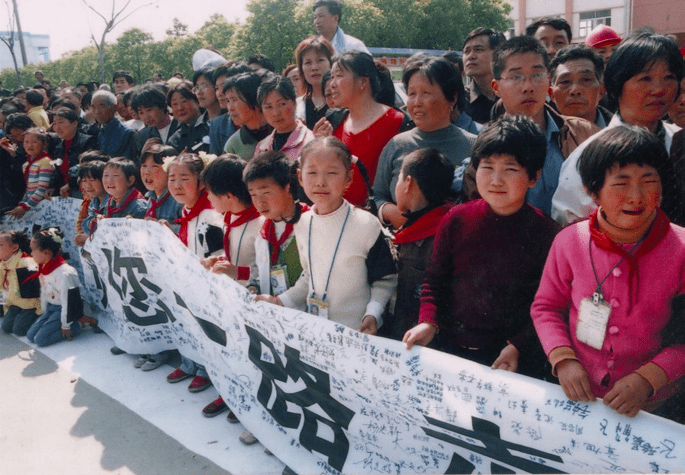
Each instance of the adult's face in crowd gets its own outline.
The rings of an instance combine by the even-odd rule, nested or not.
[[[115,115],[116,109],[116,105],[110,105],[106,102],[106,98],[98,97],[92,100],[91,105],[92,112],[95,119],[100,125],[105,125],[112,121]]]
[[[292,68],[288,73],[286,77],[290,80],[293,85],[298,97],[303,89],[302,84],[302,79],[297,68]]]
[[[198,103],[194,100],[187,98],[180,92],[174,92],[171,99],[170,104],[174,117],[179,121],[187,125],[190,125],[197,120],[200,115],[200,109]]]
[[[541,55],[533,52],[512,54],[507,60],[500,78],[492,81],[492,88],[496,95],[501,98],[507,114],[511,116],[516,115],[523,115],[530,118],[537,123],[543,123],[544,117],[544,106],[550,87],[550,80],[546,65]]]
[[[466,42],[463,49],[463,61],[465,74],[469,77],[480,77],[487,76],[492,74],[492,55],[493,51],[489,44],[489,35],[481,35],[473,38]]]
[[[408,82],[407,97],[407,110],[417,127],[424,132],[429,132],[442,129],[450,125],[451,121],[451,114],[456,102],[455,98],[449,99],[445,97],[442,89],[438,83],[430,79],[427,75],[422,72],[418,71],[411,76]]]
[[[349,108],[350,104],[360,97],[365,87],[368,88],[368,80],[364,82],[364,78],[357,78],[352,71],[342,68],[339,63],[335,63],[331,69],[331,78],[330,83],[332,98],[337,107]]]
[[[651,64],[625,82],[618,100],[619,112],[623,120],[629,124],[642,126],[654,131],[657,124],[669,111],[673,105],[678,91],[678,83],[676,74],[669,70],[668,64],[664,61],[658,61]]]
[[[669,112],[669,116],[673,122],[681,128],[685,128],[685,79],[682,79],[680,85],[680,94],[673,105]]]
[[[557,66],[554,79],[551,88],[551,96],[560,112],[564,115],[584,118],[592,122],[596,120],[597,106],[603,94],[602,85],[597,77],[594,65],[590,59],[581,58],[568,61]]]
[[[140,120],[147,126],[161,127],[166,121],[167,117],[167,111],[163,110],[158,107],[144,107],[140,106],[142,107],[138,107],[137,113]]]
[[[265,97],[261,105],[262,112],[267,123],[275,129],[277,133],[285,133],[292,132],[296,127],[296,115],[295,117],[296,102],[283,96],[279,91],[273,90]]]
[[[81,111],[81,98],[76,95],[72,92],[72,91],[68,90],[67,91],[63,91],[60,95],[60,97],[66,100],[67,100],[75,106],[77,111]]]
[[[563,30],[558,30],[549,25],[541,25],[534,34],[534,38],[544,46],[548,54],[550,62],[559,50],[569,45],[570,43],[567,33]]]
[[[320,6],[314,10],[314,26],[318,34],[330,40],[334,36],[337,29],[339,20],[338,15],[332,15],[326,6]]]
[[[200,107],[206,109],[212,106],[217,100],[215,89],[213,84],[204,76],[200,76],[197,80],[195,86],[193,90],[198,100]]]
[[[324,54],[319,52],[316,49],[312,48],[302,55],[302,67],[304,75],[304,80],[314,88],[320,89],[322,76],[331,69],[331,64],[329,59]]]
[[[55,115],[53,119],[53,129],[58,135],[62,140],[69,140],[73,139],[76,134],[79,125],[78,121],[71,121],[66,118],[59,116]]]
[[[228,106],[228,112],[236,127],[240,127],[254,121],[259,114],[257,110],[250,107],[240,95],[234,87],[225,91],[225,95]]]
[[[215,84],[215,94],[220,106],[221,110],[227,110],[227,103],[223,89],[224,83],[227,78],[224,74],[221,76],[217,77]]]

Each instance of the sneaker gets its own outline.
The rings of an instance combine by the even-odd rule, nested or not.
[[[110,352],[114,355],[118,355],[125,354],[126,352],[116,346],[114,346],[110,348]]]
[[[136,360],[133,365],[136,368],[141,368],[148,360],[148,355],[140,355]]]
[[[238,423],[239,421],[237,417],[232,410],[231,410],[227,416],[227,419],[229,423]]]
[[[179,368],[175,370],[170,374],[166,378],[169,383],[176,383],[184,380],[192,376],[193,375],[187,374],[184,372]]]
[[[148,357],[147,361],[142,365],[141,370],[144,371],[151,371],[157,368],[166,362],[166,359],[162,358],[157,357],[159,356],[155,356],[153,357]]]
[[[223,397],[219,397],[207,405],[202,411],[203,416],[210,418],[210,417],[214,417],[222,413],[228,409],[228,407],[222,398]]]
[[[195,393],[200,392],[206,389],[212,385],[211,381],[206,377],[198,376],[196,375],[193,379],[188,387],[188,392]]]
[[[257,439],[249,430],[245,430],[239,437],[239,439],[243,444],[248,445],[252,445],[259,441]]]

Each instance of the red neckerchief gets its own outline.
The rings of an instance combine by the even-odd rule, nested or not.
[[[42,152],[34,158],[28,157],[26,167],[24,170],[24,175],[25,181],[28,185],[29,170],[33,163],[37,162],[38,161],[43,158],[48,157],[48,155],[46,152]]]
[[[68,140],[64,140],[64,154],[62,159],[62,163],[60,166],[60,172],[63,178],[64,185],[69,183],[69,159],[68,152],[73,142],[73,138]]]
[[[168,188],[161,196],[159,200],[156,200],[152,198],[149,199],[151,205],[147,212],[146,212],[145,216],[150,218],[157,219],[157,211],[170,195]]]
[[[132,188],[130,192],[119,206],[115,208],[110,207],[114,203],[114,199],[111,195],[108,199],[105,209],[105,215],[107,218],[111,218],[112,214],[120,212],[125,210],[131,203],[137,199],[143,199],[142,195],[136,188]]]
[[[438,226],[442,219],[452,206],[444,205],[435,208],[429,211],[418,219],[412,224],[406,228],[402,228],[394,235],[394,244],[403,244],[418,241],[427,238],[436,234]]]
[[[66,262],[61,255],[57,255],[45,264],[40,264],[37,272],[33,274],[24,280],[24,283],[26,283],[37,278],[41,275],[48,275],[56,269],[66,263]]]
[[[4,269],[4,274],[2,284],[2,288],[6,289],[9,287],[8,276],[10,272],[12,269],[8,268]],[[31,257],[26,253],[24,252],[21,252],[21,258]],[[14,257],[14,255],[10,258]]]
[[[280,247],[288,238],[292,233],[295,226],[291,223],[287,223],[284,231],[280,239],[276,238],[275,224],[273,220],[267,219],[261,229],[260,232],[261,237],[267,241],[271,250],[271,265],[274,266],[277,264],[280,252]],[[309,208],[305,203],[299,203],[300,209],[300,214],[306,212]]]
[[[212,209],[212,205],[208,198],[206,190],[203,189],[197,201],[189,211],[185,206],[183,209],[181,217],[175,220],[174,223],[180,225],[178,236],[185,245],[188,246],[188,223],[192,220],[199,216],[200,213],[206,209]]]
[[[663,239],[670,228],[670,221],[664,212],[659,208],[657,208],[657,214],[647,236],[638,247],[636,252],[630,254],[626,252],[622,246],[612,240],[599,229],[598,220],[599,207],[593,211],[589,218],[589,227],[592,239],[595,244],[599,248],[617,255],[626,260],[630,268],[629,275],[629,285],[631,285],[633,276],[637,275],[638,283],[639,288],[639,276],[637,273],[638,262],[639,258],[645,255],[655,248]]]
[[[226,227],[223,239],[223,243],[226,257],[230,262],[230,233],[231,229],[238,227],[248,222],[258,218],[259,214],[254,206],[250,206],[250,207],[234,215],[231,213],[226,213],[224,217],[224,223]],[[237,216],[237,219],[231,221],[232,216]],[[238,266],[238,263],[234,264]]]

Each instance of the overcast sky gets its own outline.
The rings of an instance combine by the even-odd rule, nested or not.
[[[104,21],[84,5],[83,0],[17,0],[22,30],[26,33],[50,35],[51,44],[50,51],[52,60],[58,59],[66,52],[80,49],[93,44],[90,38],[91,28],[98,41],[104,29]],[[215,13],[221,13],[227,20],[244,22],[247,16],[246,4],[248,0],[132,0],[127,10],[131,12],[135,7],[151,3],[152,5],[139,9],[107,35],[106,41],[111,44],[125,31],[133,27],[137,27],[151,34],[157,41],[166,38],[165,30],[171,27],[174,17],[178,17],[182,23],[187,24],[189,33],[193,33],[198,29]],[[112,0],[87,0],[98,12],[111,12]],[[0,30],[7,29],[5,7],[1,2],[3,8],[0,14]],[[127,0],[114,0],[118,11],[125,4]],[[13,0],[2,0],[7,1],[11,4]]]

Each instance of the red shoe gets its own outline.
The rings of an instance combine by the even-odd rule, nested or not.
[[[229,423],[239,423],[239,421],[237,417],[232,410],[231,410],[227,416],[227,419]]]
[[[188,387],[189,392],[193,393],[200,392],[206,389],[212,385],[211,381],[206,377],[199,376],[195,376]]]
[[[167,376],[167,381],[170,383],[176,383],[184,380],[192,376],[192,375],[187,374],[184,372],[179,368],[175,370],[172,373]]]
[[[228,407],[222,398],[223,397],[219,397],[207,405],[202,411],[203,416],[208,417],[214,417],[222,413],[228,409]]]

